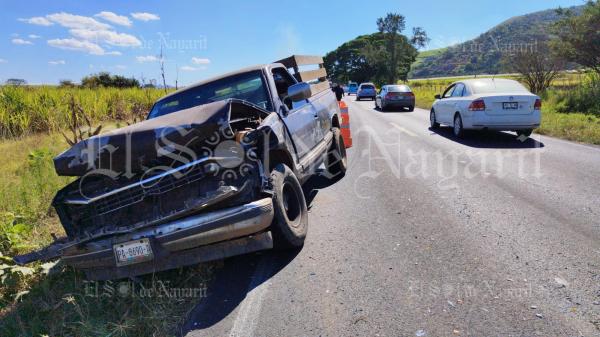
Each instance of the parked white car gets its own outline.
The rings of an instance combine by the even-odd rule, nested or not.
[[[436,100],[433,105],[430,114],[430,123],[432,130],[443,124],[452,126],[455,137],[462,137],[464,129],[487,129],[507,131],[515,131],[519,136],[523,135],[529,137],[534,129],[539,127],[541,118],[541,98],[533,94],[517,81],[504,79],[483,78],[485,79],[472,79],[455,82],[446,89],[442,95],[436,95]]]

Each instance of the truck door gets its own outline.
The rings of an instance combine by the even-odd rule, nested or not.
[[[318,135],[319,131],[317,127],[318,115],[313,105],[308,100],[304,100],[296,102],[292,102],[287,98],[287,91],[288,87],[296,83],[296,82],[286,69],[278,67],[272,69],[272,74],[280,101],[288,107],[289,112],[282,117],[287,126],[296,148],[299,159],[303,157],[314,148],[317,144]]]

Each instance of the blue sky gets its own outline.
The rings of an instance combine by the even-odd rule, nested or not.
[[[443,47],[473,38],[510,17],[559,6],[565,7],[583,4],[584,0],[470,0],[428,0],[412,1],[390,0],[384,2],[360,1],[286,1],[247,1],[238,0],[216,1],[140,1],[108,0],[95,2],[78,0],[60,1],[40,1],[36,0],[14,1],[2,0],[0,15],[0,83],[9,78],[24,78],[30,83],[57,83],[61,79],[79,80],[87,74],[103,71],[149,80],[161,77],[157,60],[162,40],[164,46],[167,83],[173,84],[178,73],[179,83],[185,85],[223,72],[258,63],[267,63],[292,54],[324,54],[356,36],[377,31],[375,20],[389,12],[401,13],[407,17],[407,32],[414,26],[422,26],[432,39],[427,49]]]

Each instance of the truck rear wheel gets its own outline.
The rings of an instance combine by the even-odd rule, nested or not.
[[[275,211],[272,227],[275,247],[285,249],[301,247],[304,243],[308,228],[308,215],[306,202],[301,185],[292,170],[284,164],[278,164],[271,172],[271,179],[274,193],[273,197],[274,213]]]
[[[346,173],[347,167],[347,156],[344,141],[339,128],[335,127],[332,130],[333,136],[332,143],[328,151],[324,162],[327,173],[329,176],[329,178],[333,178],[341,174],[342,175]]]

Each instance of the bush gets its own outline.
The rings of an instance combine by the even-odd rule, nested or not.
[[[575,112],[579,112],[596,115],[600,116],[600,76],[596,75],[589,75],[589,78],[578,88],[566,91],[563,91],[558,94],[557,105],[557,111],[565,113]]]

